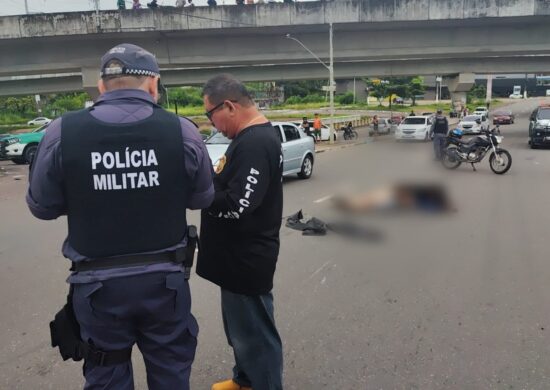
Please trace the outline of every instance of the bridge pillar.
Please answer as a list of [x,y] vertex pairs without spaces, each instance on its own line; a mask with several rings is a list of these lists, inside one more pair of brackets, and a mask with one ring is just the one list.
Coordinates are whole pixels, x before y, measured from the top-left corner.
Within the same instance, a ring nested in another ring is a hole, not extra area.
[[97,68],[82,68],[82,83],[84,91],[87,92],[90,97],[95,101],[99,96],[99,92],[97,87],[97,83],[99,78],[99,73]]
[[355,93],[356,102],[366,101],[367,97],[367,93],[366,90],[367,86],[365,82],[360,78],[355,78],[357,79],[336,80],[336,93],[339,94],[347,93],[348,92]]
[[475,83],[475,73],[462,73],[455,76],[449,76],[445,77],[446,84],[449,90],[453,107],[458,110],[465,106],[467,101],[467,94]]

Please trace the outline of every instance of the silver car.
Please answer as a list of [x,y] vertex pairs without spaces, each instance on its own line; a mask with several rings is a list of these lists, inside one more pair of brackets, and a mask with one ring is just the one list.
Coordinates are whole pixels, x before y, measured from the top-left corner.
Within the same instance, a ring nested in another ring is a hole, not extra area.
[[[272,122],[272,124],[278,132],[282,144],[283,158],[283,176],[294,174],[298,174],[301,179],[307,179],[312,176],[315,152],[314,143],[313,138],[306,135],[301,128],[292,123],[286,122]],[[205,142],[210,158],[214,166],[225,153],[231,141],[222,134],[217,132],[206,140]]]

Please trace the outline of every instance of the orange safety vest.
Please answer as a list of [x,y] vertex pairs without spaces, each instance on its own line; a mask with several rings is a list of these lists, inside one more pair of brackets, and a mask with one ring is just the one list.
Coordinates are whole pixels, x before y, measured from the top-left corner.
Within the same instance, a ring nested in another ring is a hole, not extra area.
[[321,121],[321,119],[320,118],[316,118],[315,120],[314,118],[313,126],[315,130],[320,130],[322,126]]

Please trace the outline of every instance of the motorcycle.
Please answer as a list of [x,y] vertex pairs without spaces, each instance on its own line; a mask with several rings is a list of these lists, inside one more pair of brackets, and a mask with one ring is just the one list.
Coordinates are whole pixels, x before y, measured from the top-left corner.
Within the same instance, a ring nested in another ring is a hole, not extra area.
[[345,140],[354,140],[358,138],[358,134],[357,131],[354,130],[351,124],[350,122],[347,126],[343,126],[339,129],[344,132],[343,136]]
[[474,171],[476,171],[474,164],[481,162],[488,152],[492,151],[489,158],[490,169],[496,174],[504,174],[510,169],[512,162],[512,158],[509,152],[499,146],[502,141],[502,137],[498,135],[500,132],[498,126],[490,130],[483,130],[482,135],[472,138],[467,141],[462,140],[462,132],[458,129],[451,131],[446,139],[441,161],[443,166],[447,169],[452,170],[457,168],[463,163],[470,163]]

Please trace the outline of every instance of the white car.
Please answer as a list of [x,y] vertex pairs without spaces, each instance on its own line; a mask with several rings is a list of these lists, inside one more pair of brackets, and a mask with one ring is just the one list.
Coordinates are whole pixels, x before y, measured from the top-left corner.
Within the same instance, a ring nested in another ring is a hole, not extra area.
[[457,127],[461,129],[464,134],[478,134],[485,130],[489,129],[490,125],[487,116],[483,115],[468,115],[461,120],[458,124]]
[[49,124],[52,120],[48,118],[44,117],[39,117],[27,122],[27,125],[33,126],[38,125],[40,126]]
[[523,95],[521,94],[516,94],[514,93],[508,96],[510,97],[508,98],[513,99],[522,99],[523,97]]
[[[303,179],[307,179],[312,176],[315,151],[314,141],[312,137],[308,137],[299,127],[292,123],[284,122],[272,122],[273,127],[277,130],[282,143],[283,159],[283,176],[296,174]],[[215,134],[204,141],[215,171],[218,164],[222,159],[231,141],[220,132],[216,132]]]
[[430,135],[433,124],[433,118],[429,116],[409,116],[404,119],[397,128],[395,134],[395,138],[397,141],[404,140],[420,140],[426,142],[430,140]]
[[476,107],[472,115],[483,115],[487,117],[488,117],[488,110],[486,107],[480,106],[481,107]]
[[[329,141],[330,137],[330,130],[329,126],[322,124],[321,133],[321,141]],[[333,135],[333,139],[336,141],[338,138],[338,133],[335,128],[335,131]],[[309,120],[310,129],[313,135],[313,121]],[[302,125],[301,127],[302,122],[295,122],[292,124],[294,124],[299,127],[303,130]]]

